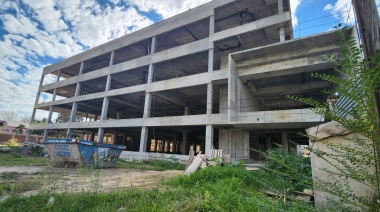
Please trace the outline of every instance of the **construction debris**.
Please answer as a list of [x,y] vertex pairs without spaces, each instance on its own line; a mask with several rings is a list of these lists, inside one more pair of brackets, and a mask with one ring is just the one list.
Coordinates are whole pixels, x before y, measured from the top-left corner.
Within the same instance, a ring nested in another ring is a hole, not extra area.
[[204,169],[205,168],[209,166],[216,166],[219,162],[221,163],[226,161],[226,156],[228,156],[227,159],[230,163],[230,156],[226,154],[227,155],[223,156],[223,150],[212,149],[210,157],[200,153],[202,153],[203,152],[198,152],[197,156],[194,157],[194,152],[192,148],[189,153],[189,160],[187,161],[187,165],[185,169],[185,175],[188,175],[195,172],[200,168]]

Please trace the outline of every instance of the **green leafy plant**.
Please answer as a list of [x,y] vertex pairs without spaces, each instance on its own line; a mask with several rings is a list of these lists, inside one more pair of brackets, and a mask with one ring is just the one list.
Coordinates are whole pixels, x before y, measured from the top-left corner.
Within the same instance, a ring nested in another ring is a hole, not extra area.
[[[289,98],[305,103],[309,104],[316,113],[322,115],[328,120],[333,120],[338,122],[345,128],[352,132],[353,136],[341,138],[346,140],[348,144],[326,143],[329,151],[324,151],[313,147],[310,149],[313,154],[326,162],[336,169],[332,170],[323,169],[333,179],[333,183],[324,182],[320,181],[314,182],[314,188],[328,193],[338,197],[343,204],[353,205],[362,209],[372,211],[376,211],[380,209],[380,204],[375,202],[379,197],[380,184],[379,165],[380,141],[379,115],[376,110],[376,100],[374,95],[380,81],[380,53],[379,51],[368,60],[363,60],[361,54],[361,48],[357,43],[355,38],[350,35],[351,29],[345,27],[336,31],[341,38],[340,45],[341,50],[339,55],[331,55],[328,59],[335,63],[335,75],[321,74],[316,73],[311,76],[330,82],[334,84],[334,89],[328,90],[324,90],[323,92],[330,95],[338,94],[351,102],[350,107],[342,106],[338,104],[330,104],[317,101],[311,98],[305,98],[289,96]],[[361,183],[371,188],[372,193],[367,197],[357,195],[350,186],[349,180]],[[317,139],[313,134],[308,138],[312,140]],[[372,166],[375,170],[369,171]],[[322,140],[320,142],[326,142]]]

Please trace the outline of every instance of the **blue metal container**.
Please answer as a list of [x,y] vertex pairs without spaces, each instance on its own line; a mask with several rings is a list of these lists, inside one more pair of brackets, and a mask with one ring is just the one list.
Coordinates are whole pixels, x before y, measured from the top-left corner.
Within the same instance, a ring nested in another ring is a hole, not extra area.
[[75,167],[77,166],[92,167],[113,167],[118,158],[125,147],[121,145],[114,145],[98,143],[84,140],[68,139],[47,139],[43,142],[48,152],[50,158],[54,166],[69,166],[71,165]]

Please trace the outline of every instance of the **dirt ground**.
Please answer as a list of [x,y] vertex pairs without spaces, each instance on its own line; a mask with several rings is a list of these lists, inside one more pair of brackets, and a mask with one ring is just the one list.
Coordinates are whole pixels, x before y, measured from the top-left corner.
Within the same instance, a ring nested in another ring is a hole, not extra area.
[[[15,166],[11,167],[0,167],[0,176],[7,172],[11,172],[19,176],[14,180],[16,184],[19,181],[43,181],[43,186],[42,191],[64,192],[62,191],[71,192],[91,191],[104,192],[115,191],[119,189],[132,188],[150,189],[155,188],[163,188],[161,183],[169,179],[178,175],[182,175],[183,171],[178,170],[156,171],[151,171],[122,168],[93,169],[79,168],[57,168],[45,166]],[[33,191],[28,191],[29,194]]]

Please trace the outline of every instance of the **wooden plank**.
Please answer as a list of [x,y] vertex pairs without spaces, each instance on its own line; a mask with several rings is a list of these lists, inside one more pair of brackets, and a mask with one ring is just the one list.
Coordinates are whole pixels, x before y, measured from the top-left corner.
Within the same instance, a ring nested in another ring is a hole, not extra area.
[[199,154],[194,158],[194,160],[193,161],[187,169],[186,169],[184,174],[187,175],[188,175],[197,171],[200,165],[204,162],[204,157],[206,156]]
[[185,170],[187,169],[192,162],[193,161],[194,153],[195,153],[194,150],[190,150],[189,154],[189,158],[186,165]]

